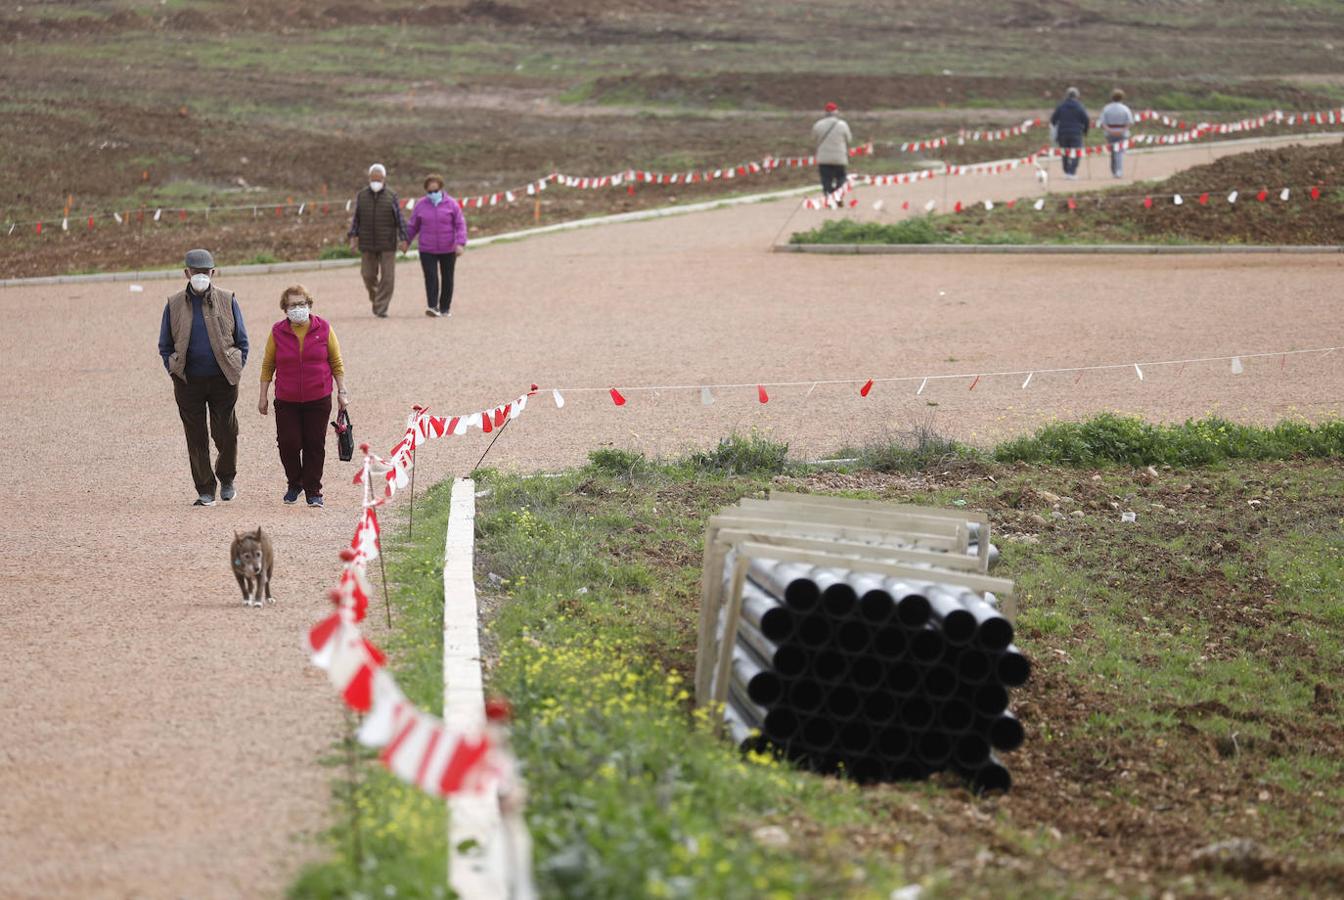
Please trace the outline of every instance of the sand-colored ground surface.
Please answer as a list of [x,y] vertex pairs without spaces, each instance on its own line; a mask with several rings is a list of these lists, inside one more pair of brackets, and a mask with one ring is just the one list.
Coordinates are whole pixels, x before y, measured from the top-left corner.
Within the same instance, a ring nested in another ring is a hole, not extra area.
[[[1340,415],[1344,399],[1344,353],[1247,359],[1241,376],[1219,363],[1086,373],[1036,376],[1024,391],[1021,376],[943,381],[881,383],[863,400],[856,383],[870,377],[971,373],[1190,358],[1344,344],[1339,255],[1182,257],[824,256],[767,253],[797,199],[493,245],[463,257],[453,318],[426,319],[418,264],[402,264],[390,320],[373,319],[355,269],[217,280],[237,293],[256,347],[240,392],[240,496],[213,509],[196,509],[172,390],[154,350],[167,281],[133,294],[124,283],[0,290],[1,497],[11,537],[0,564],[4,584],[0,794],[0,897],[227,897],[276,895],[316,848],[302,839],[324,825],[327,773],[315,762],[340,727],[339,701],[298,647],[303,628],[320,617],[359,498],[330,445],[326,510],[284,507],[272,420],[255,412],[258,357],[284,285],[300,279],[315,293],[344,346],[357,438],[388,448],[413,402],[443,413],[468,412],[515,396],[531,382],[564,390],[567,404],[556,410],[546,392],[503,434],[487,463],[533,469],[579,464],[591,448],[611,444],[670,454],[751,427],[789,441],[800,455],[819,455],[927,421],[949,436],[982,444],[1050,420],[1112,409],[1164,420],[1211,414],[1255,422]],[[259,524],[272,531],[279,556],[274,608],[242,608],[226,557],[232,530]],[[464,472],[489,440],[475,433],[435,444],[421,454],[420,483]],[[789,381],[760,406],[754,387],[717,390],[714,405],[702,406],[698,387],[626,392],[631,402],[617,410],[605,388]],[[1026,172],[975,180],[963,199],[1022,197],[1037,189]],[[1222,151],[1199,149],[1143,156],[1140,174],[1154,178]],[[861,203],[921,204],[943,187],[861,190]],[[836,213],[797,212],[793,229]]]

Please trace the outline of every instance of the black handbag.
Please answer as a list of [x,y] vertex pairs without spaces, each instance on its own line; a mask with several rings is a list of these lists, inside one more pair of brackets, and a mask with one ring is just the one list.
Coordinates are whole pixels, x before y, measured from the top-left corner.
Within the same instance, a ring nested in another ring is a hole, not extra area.
[[341,409],[338,413],[336,420],[330,423],[337,433],[338,454],[341,461],[352,461],[354,449],[353,430],[346,409]]

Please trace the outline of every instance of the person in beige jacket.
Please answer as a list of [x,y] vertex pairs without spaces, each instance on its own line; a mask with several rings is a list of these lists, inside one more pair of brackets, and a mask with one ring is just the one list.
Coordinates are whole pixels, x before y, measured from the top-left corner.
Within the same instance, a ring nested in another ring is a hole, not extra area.
[[[165,370],[170,374],[180,418],[183,424],[192,476],[197,493],[193,506],[214,507],[217,484],[223,501],[230,501],[236,494],[235,481],[237,457],[238,425],[235,410],[238,383],[250,349],[241,310],[233,293],[219,288],[214,282],[215,269],[212,255],[204,249],[193,249],[186,254],[184,273],[188,280],[186,287],[169,297],[163,312],[158,346]],[[217,464],[211,469],[210,441],[212,437],[218,452]]]
[[853,138],[849,127],[845,121],[839,117],[837,104],[829,101],[825,106],[825,115],[813,125],[812,132],[823,193],[829,195],[839,189],[847,179],[846,167],[849,157],[849,148]]

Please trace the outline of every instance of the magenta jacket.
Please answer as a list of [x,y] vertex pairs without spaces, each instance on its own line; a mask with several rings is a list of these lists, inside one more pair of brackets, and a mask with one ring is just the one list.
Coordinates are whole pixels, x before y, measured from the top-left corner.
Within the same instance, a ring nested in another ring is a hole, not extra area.
[[332,393],[333,375],[330,364],[328,341],[331,325],[325,320],[313,314],[301,350],[297,336],[287,318],[276,323],[272,330],[276,348],[275,365],[275,397],[288,402],[305,402],[323,399]]
[[414,204],[412,215],[407,225],[408,244],[419,235],[419,251],[427,253],[450,253],[457,247],[467,245],[467,228],[464,215],[457,201],[445,194],[437,206],[425,195]]

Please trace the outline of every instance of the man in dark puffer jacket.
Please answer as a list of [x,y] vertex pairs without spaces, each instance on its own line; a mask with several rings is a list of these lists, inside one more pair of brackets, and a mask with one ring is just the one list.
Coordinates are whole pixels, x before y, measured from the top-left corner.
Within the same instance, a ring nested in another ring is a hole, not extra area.
[[[1090,126],[1088,113],[1080,101],[1080,91],[1075,87],[1069,87],[1066,92],[1065,99],[1056,108],[1051,116],[1050,123],[1055,132],[1056,142],[1061,149],[1070,150],[1080,150],[1084,144],[1084,138]],[[1076,179],[1080,156],[1066,154],[1062,160],[1065,179]]]
[[398,197],[386,184],[386,168],[381,164],[374,164],[368,171],[369,184],[356,196],[354,214],[348,235],[352,249],[357,249],[361,255],[361,272],[369,297],[374,315],[381,318],[387,317],[394,286],[396,249],[398,244],[407,241],[406,229]]

